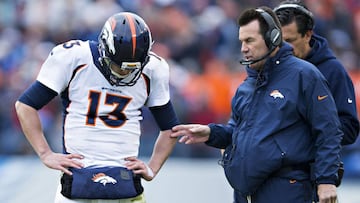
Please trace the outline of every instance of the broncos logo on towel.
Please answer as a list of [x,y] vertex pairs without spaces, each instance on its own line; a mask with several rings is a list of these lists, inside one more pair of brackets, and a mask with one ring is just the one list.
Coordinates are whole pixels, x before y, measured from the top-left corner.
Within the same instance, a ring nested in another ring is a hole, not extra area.
[[100,173],[93,175],[93,179],[92,177],[93,182],[97,182],[103,184],[104,186],[108,183],[116,184],[118,182],[113,178],[112,177],[105,175],[107,174],[101,173]]

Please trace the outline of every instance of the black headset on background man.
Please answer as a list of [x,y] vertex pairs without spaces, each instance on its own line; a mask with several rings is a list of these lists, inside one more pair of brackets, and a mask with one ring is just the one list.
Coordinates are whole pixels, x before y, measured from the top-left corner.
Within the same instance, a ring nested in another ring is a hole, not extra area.
[[264,10],[260,8],[257,8],[256,11],[261,14],[262,18],[264,19],[268,26],[268,29],[265,34],[264,39],[267,46],[269,50],[266,54],[258,59],[252,60],[240,60],[240,64],[245,65],[250,65],[260,61],[264,59],[270,55],[276,47],[278,47],[282,42],[282,35],[281,30],[276,24],[272,16]]
[[308,22],[306,30],[313,30],[314,28],[314,17],[312,13],[305,7],[301,5],[293,3],[285,3],[281,5],[280,5],[272,10],[276,13],[282,10],[289,9],[293,9],[304,15],[309,19],[309,24]]

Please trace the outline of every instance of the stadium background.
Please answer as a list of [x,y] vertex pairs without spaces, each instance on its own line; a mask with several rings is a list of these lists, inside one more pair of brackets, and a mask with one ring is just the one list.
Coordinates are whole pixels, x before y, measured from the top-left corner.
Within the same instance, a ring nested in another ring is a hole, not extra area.
[[[0,171],[9,182],[0,181],[0,199],[6,199],[10,202],[15,201],[14,197],[27,198],[19,193],[11,194],[7,192],[9,185],[17,185],[27,177],[40,184],[49,184],[49,182],[41,182],[49,176],[50,184],[54,174],[40,164],[22,133],[14,111],[14,104],[20,93],[35,79],[41,64],[55,45],[73,39],[95,40],[106,18],[118,11],[130,11],[138,13],[147,21],[152,32],[155,43],[152,49],[161,56],[167,59],[171,68],[171,94],[178,115],[182,123],[203,123],[215,122],[226,123],[230,109],[230,100],[236,88],[245,76],[244,68],[237,62],[241,58],[236,20],[240,12],[248,7],[267,6],[274,8],[280,1],[268,0],[118,0],[0,0]],[[189,146],[178,144],[175,149],[159,178],[153,184],[146,184],[147,188],[160,196],[163,190],[178,184],[182,180],[189,180],[183,187],[187,191],[198,190],[195,196],[207,195],[211,202],[217,202],[215,196],[223,196],[226,203],[231,201],[231,192],[216,161],[220,156],[219,151],[200,144]],[[358,111],[360,108],[360,0],[303,0],[315,14],[316,26],[315,31],[327,38],[336,55],[345,66],[354,81]],[[341,190],[349,200],[359,203],[360,199],[354,200],[352,191],[360,191],[360,139],[356,143],[343,149],[342,156],[346,166],[345,183]],[[61,151],[61,115],[60,100],[57,98],[41,111],[41,118],[46,136],[55,151]],[[144,109],[143,135],[141,139],[140,155],[145,158],[149,156],[158,132],[148,111]],[[39,188],[49,188],[43,186],[22,185],[30,192]],[[174,198],[186,196],[179,188],[179,192],[173,191],[169,192]],[[185,202],[210,202],[197,198]],[[216,184],[225,190],[216,192]],[[174,178],[167,187],[168,176]],[[158,185],[160,189],[150,189]],[[12,186],[14,191],[20,188]],[[37,176],[39,172],[45,176]],[[210,193],[203,193],[209,189]]]

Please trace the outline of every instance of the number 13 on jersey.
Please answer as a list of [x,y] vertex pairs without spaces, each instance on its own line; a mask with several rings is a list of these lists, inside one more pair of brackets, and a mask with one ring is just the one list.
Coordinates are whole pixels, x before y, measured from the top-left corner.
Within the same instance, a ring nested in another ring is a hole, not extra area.
[[[86,120],[86,125],[93,126],[97,125],[96,124],[96,120],[99,118],[106,125],[110,127],[116,128],[121,126],[126,122],[127,118],[124,112],[124,110],[131,100],[131,98],[126,97],[122,97],[118,95],[107,93],[106,92],[105,100],[103,103],[100,101],[102,92],[94,91],[90,91],[88,96],[89,102]],[[112,108],[114,109],[107,114],[98,116],[98,110],[100,105],[105,105],[114,107]]]

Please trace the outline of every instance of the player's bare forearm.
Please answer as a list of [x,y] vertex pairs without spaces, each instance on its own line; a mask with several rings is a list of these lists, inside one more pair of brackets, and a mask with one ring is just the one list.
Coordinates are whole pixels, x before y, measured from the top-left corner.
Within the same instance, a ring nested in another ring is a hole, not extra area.
[[68,155],[62,154],[54,153],[49,146],[43,133],[39,116],[37,110],[27,105],[20,102],[16,102],[15,106],[18,117],[20,123],[25,136],[43,163],[48,167],[53,169],[60,170],[70,175],[72,174],[67,168],[72,167],[79,168],[83,166],[82,164],[74,159],[79,159],[84,158],[80,155],[76,154],[66,154]]
[[153,152],[151,158],[149,162],[149,166],[153,171],[155,175],[158,173],[164,163],[167,159],[171,153],[178,139],[170,137],[171,131],[172,130],[167,130],[165,131],[161,131],[159,135],[155,144]]
[[16,110],[18,118],[25,136],[33,148],[34,150],[40,158],[45,155],[51,153],[51,150],[44,136],[39,116],[37,110],[25,104],[18,101],[17,101],[15,105]]

